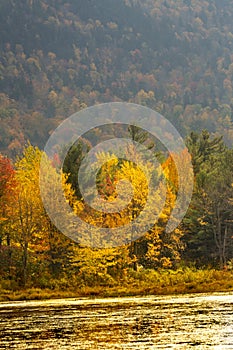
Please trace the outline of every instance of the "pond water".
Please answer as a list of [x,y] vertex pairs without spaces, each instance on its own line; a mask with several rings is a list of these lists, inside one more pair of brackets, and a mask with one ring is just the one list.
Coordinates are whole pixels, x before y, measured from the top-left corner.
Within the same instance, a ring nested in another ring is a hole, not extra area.
[[233,349],[233,294],[213,294],[209,295],[192,295],[165,297],[150,296],[146,297],[96,299],[68,299],[44,301],[32,301],[4,303],[0,303],[0,349],[33,349],[37,350],[42,349],[64,350],[77,349],[83,350],[88,349],[138,349],[142,350],[155,349],[220,349],[224,350]]

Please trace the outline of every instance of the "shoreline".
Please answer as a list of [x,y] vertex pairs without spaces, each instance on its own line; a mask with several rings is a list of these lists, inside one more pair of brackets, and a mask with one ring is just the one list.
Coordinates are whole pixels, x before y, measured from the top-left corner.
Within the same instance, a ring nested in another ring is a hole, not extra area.
[[92,288],[88,287],[77,290],[54,290],[35,288],[24,289],[13,291],[4,290],[0,292],[0,302],[15,301],[23,301],[46,300],[54,299],[73,298],[81,298],[86,297],[93,298],[100,297],[98,298],[120,297],[147,296],[151,295],[166,296],[171,296],[181,294],[190,294],[213,293],[220,293],[233,292],[233,287],[231,286],[227,287],[220,284],[213,283],[212,285],[201,285],[199,288],[195,287],[191,284],[187,284],[176,286],[167,286],[162,288],[154,287],[156,286],[145,288],[134,288],[129,286],[115,288],[97,287]]
[[137,296],[162,295],[167,296],[181,294],[204,293],[227,292],[233,292],[233,270],[197,269],[186,268],[175,270],[162,270],[158,271],[152,270],[144,270],[136,272],[131,272],[122,279],[112,280],[111,284],[107,283],[107,278],[105,283],[87,286],[76,283],[69,285],[67,279],[63,285],[60,280],[55,280],[55,285],[52,289],[50,286],[36,286],[30,285],[25,288],[21,288],[17,286],[14,287],[1,280],[0,283],[0,302],[12,301],[35,300],[42,300],[66,298],[79,298],[86,297],[93,298],[98,297],[102,298],[113,297],[126,297]]

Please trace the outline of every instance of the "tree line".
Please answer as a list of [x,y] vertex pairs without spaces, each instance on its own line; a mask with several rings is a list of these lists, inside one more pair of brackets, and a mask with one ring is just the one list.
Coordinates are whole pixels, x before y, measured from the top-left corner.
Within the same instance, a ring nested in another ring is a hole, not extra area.
[[[8,282],[10,287],[29,286],[47,287],[52,288],[56,285],[92,285],[113,285],[116,280],[127,279],[129,271],[139,269],[176,269],[183,266],[226,268],[231,267],[233,256],[232,212],[233,198],[233,151],[226,146],[220,137],[214,137],[204,130],[200,134],[192,132],[185,141],[192,157],[195,179],[193,195],[187,214],[181,224],[171,233],[166,233],[166,226],[177,196],[177,176],[174,162],[171,156],[161,155],[161,164],[166,181],[166,197],[165,204],[156,223],[141,238],[115,248],[110,247],[99,249],[81,245],[62,234],[53,224],[46,213],[40,196],[39,177],[40,162],[43,152],[30,144],[26,144],[22,156],[13,162],[6,156],[0,155],[0,279]],[[144,208],[148,192],[147,181],[148,177],[153,180],[159,173],[152,173],[145,178],[143,170],[134,163],[102,152],[98,156],[103,164],[97,176],[97,186],[100,196],[109,203],[116,198],[116,183],[122,179],[129,179],[134,189],[133,198],[126,209],[109,215],[93,212],[91,208],[85,205],[77,184],[74,169],[78,169],[82,157],[80,144],[75,144],[67,154],[63,167],[63,175],[57,173],[53,165],[48,161],[47,167],[51,167],[51,183],[57,183],[62,175],[64,193],[74,212],[86,222],[101,227],[117,227],[134,219]],[[48,190],[48,195],[53,196],[56,203],[56,191]],[[159,203],[159,194],[155,194],[154,203]],[[186,154],[177,155],[181,161]],[[157,208],[150,207],[150,211]],[[89,180],[85,179],[87,186]]]

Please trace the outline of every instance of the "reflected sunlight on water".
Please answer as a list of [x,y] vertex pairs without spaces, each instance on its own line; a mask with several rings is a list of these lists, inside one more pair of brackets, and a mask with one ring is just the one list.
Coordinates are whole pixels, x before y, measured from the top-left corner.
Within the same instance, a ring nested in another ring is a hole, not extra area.
[[224,350],[233,349],[233,294],[213,294],[211,295],[198,295],[163,297],[149,296],[151,297],[95,299],[82,299],[78,300],[70,299],[4,303],[0,303],[0,349],[17,349],[21,350],[32,349],[50,349],[63,350],[78,349],[82,350],[91,349],[138,349],[142,350],[151,349],[220,349]]

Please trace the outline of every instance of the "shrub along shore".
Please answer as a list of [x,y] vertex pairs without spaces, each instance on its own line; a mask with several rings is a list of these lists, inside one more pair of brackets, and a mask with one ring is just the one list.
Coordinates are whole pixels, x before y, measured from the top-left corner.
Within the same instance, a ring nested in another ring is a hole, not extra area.
[[38,300],[58,298],[98,297],[118,297],[129,296],[152,295],[168,295],[192,293],[203,293],[224,292],[233,291],[233,271],[226,271],[211,269],[200,270],[188,268],[176,270],[163,270],[159,271],[149,270],[144,270],[137,272],[131,271],[129,276],[123,280],[115,281],[115,284],[107,285],[107,284],[88,286],[68,286],[64,281],[53,288],[36,288],[30,287],[22,289],[11,289],[4,287],[3,281],[0,290],[0,301],[34,300]]

